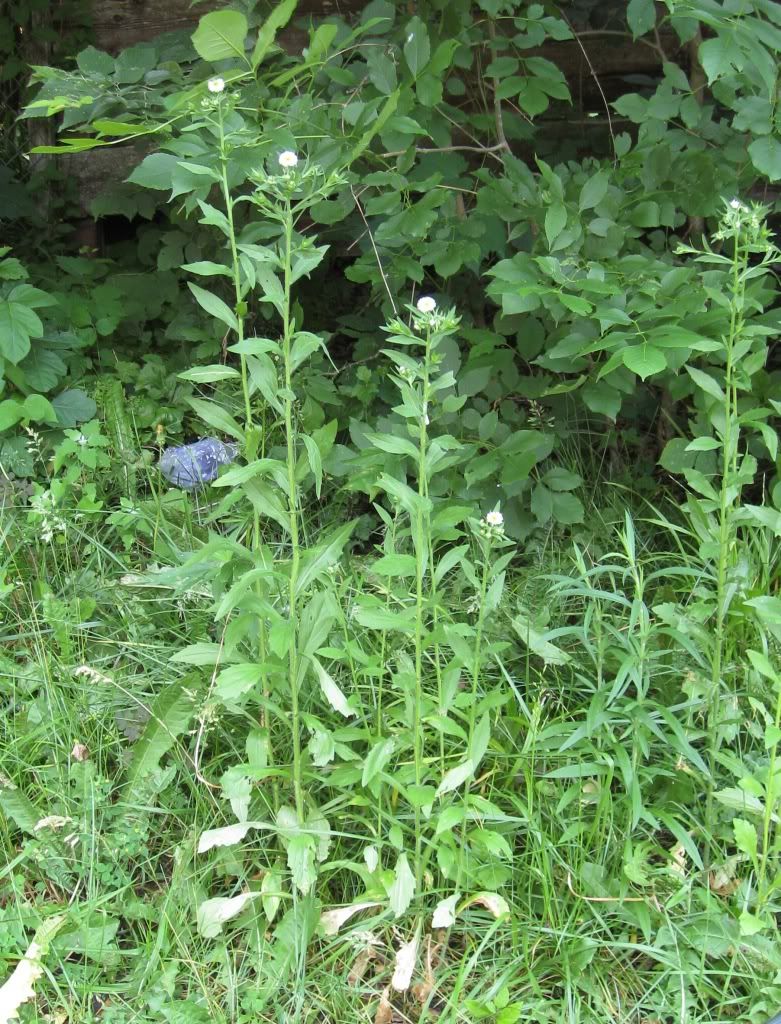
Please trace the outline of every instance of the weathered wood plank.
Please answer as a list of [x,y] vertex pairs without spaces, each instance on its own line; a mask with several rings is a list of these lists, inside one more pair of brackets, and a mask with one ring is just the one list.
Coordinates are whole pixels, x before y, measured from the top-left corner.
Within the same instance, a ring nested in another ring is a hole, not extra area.
[[[181,30],[193,30],[201,16],[210,11],[225,6],[224,0],[210,0],[193,7],[190,0],[93,0],[93,26],[96,46],[113,54],[136,43],[150,40],[163,33]],[[295,16],[296,19],[309,16],[321,18],[331,14],[351,15],[365,7],[365,0],[300,0]],[[300,46],[301,32],[289,27],[280,34],[279,41],[283,47],[289,42]]]

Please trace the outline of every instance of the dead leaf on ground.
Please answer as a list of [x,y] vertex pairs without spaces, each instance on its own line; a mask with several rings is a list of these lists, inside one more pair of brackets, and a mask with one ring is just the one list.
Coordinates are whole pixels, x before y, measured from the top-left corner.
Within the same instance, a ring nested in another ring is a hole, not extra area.
[[393,1007],[389,998],[389,988],[386,986],[381,995],[380,1002],[377,1009],[374,1020],[374,1024],[393,1024],[394,1014]]

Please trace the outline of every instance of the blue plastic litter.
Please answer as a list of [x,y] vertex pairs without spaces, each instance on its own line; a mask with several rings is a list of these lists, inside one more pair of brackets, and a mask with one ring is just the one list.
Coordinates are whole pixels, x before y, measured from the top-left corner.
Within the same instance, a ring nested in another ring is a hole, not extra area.
[[159,467],[164,477],[173,485],[184,490],[194,490],[212,482],[217,478],[220,467],[229,464],[234,461],[238,453],[238,445],[234,443],[224,443],[216,438],[208,437],[189,444],[165,449],[159,461]]

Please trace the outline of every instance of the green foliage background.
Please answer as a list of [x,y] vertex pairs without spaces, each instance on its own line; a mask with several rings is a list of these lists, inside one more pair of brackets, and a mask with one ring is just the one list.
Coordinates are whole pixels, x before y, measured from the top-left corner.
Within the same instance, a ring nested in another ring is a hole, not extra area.
[[[773,240],[781,166],[778,111],[781,6],[769,0],[639,0],[609,6],[425,0],[410,6],[373,0],[353,17],[298,18],[296,3],[235,2],[185,32],[138,44],[113,57],[89,45],[64,61],[34,66],[20,129],[51,121],[58,139],[36,149],[56,183],[60,159],[99,160],[109,146],[127,153],[128,177],[95,200],[93,214],[127,221],[127,237],[81,253],[67,232],[71,193],[63,187],[48,235],[24,185],[0,260],[0,447],[7,707],[0,786],[8,899],[0,910],[0,938],[16,960],[27,932],[75,890],[71,916],[52,942],[63,987],[46,1004],[86,1015],[113,988],[103,1019],[152,1021],[397,1019],[577,1021],[763,1020],[781,997],[778,945],[781,703],[778,578],[781,495],[778,476],[777,253]],[[206,496],[167,489],[153,465],[162,448],[209,432],[238,441],[242,456]],[[653,52],[659,74],[570,81],[551,55],[631,40]],[[375,934],[327,914],[352,903],[379,915]],[[404,943],[414,945],[416,988],[393,984]],[[277,42],[288,24],[306,33],[293,54]],[[287,178],[277,162],[284,150],[298,154],[299,168]],[[421,294],[437,298],[433,320],[414,309]]]

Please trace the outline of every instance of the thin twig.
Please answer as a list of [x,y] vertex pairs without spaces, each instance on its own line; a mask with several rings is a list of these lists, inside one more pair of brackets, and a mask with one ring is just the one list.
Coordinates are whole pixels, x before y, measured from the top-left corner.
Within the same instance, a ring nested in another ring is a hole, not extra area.
[[558,12],[570,29],[582,53],[601,96],[605,107],[610,136],[614,154],[614,165],[617,161],[616,142],[615,137],[609,104],[596,72],[586,50],[577,34],[565,14],[559,6]]
[[[496,77],[492,78],[493,88],[493,97],[494,117],[499,144],[499,148],[511,153],[511,150],[505,134],[501,101],[498,92],[500,85],[500,79]],[[496,38],[496,30],[494,20],[489,20],[488,25],[488,34],[492,44]]]
[[[509,145],[506,141],[492,146],[482,146],[454,145],[442,147],[418,147],[415,152],[421,154],[434,153],[447,153],[460,151],[482,153],[482,154],[493,155],[498,151],[505,150],[509,151]],[[409,151],[408,150],[391,151],[380,154],[383,158],[389,158],[403,155]]]
[[357,195],[353,186],[351,186],[351,191],[355,204],[360,216],[363,221],[370,240],[381,277],[387,293],[395,316],[398,316],[398,310],[395,303],[394,298],[388,283],[376,245],[369,225]]

